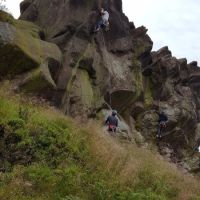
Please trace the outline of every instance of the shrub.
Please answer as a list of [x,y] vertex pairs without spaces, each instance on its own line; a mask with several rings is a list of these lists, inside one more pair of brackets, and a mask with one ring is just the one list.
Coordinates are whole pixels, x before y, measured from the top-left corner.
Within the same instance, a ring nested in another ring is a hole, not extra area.
[[37,164],[30,166],[25,169],[24,174],[24,178],[32,183],[36,189],[42,191],[46,190],[54,184],[54,178],[52,171],[48,166],[40,164]]
[[17,130],[18,129],[23,128],[25,125],[25,123],[23,119],[17,118],[16,119],[12,119],[8,121],[8,125],[12,127],[13,131]]

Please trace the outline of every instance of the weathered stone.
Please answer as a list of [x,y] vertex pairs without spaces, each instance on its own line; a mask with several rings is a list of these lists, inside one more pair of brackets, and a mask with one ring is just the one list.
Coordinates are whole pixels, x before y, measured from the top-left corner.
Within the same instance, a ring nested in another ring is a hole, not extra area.
[[20,12],[21,14],[30,6],[33,1],[34,0],[24,0],[26,1],[22,1],[20,4]]
[[113,53],[126,53],[130,51],[133,51],[134,47],[133,49],[133,42],[132,44],[131,40],[132,42],[131,37],[122,37],[124,38],[116,39],[113,43],[112,40],[109,44],[109,51],[111,51]]
[[172,55],[171,51],[169,50],[167,46],[166,46],[162,48],[156,52],[153,52],[153,56],[154,60],[157,60],[162,58],[162,59],[166,58],[170,58]]
[[29,23],[31,22],[16,21],[15,22],[13,18],[13,25],[5,22],[0,22],[0,54],[1,58],[0,63],[0,74],[1,78],[9,77],[10,78],[18,74],[26,72],[39,67],[43,63],[47,62],[50,70],[52,72],[51,74],[55,79],[56,73],[55,71],[59,71],[59,66],[61,62],[61,53],[59,49],[55,44],[51,44],[47,42],[40,40],[39,35],[40,29],[36,25]]
[[199,153],[197,153],[191,157],[188,157],[184,159],[185,166],[186,164],[187,166],[187,170],[194,173],[199,173],[200,171],[200,157]]
[[134,104],[132,108],[131,115],[135,120],[139,115],[139,114],[143,113],[145,111],[144,104],[141,102],[138,102],[134,103]]
[[[14,82],[14,90],[22,90],[34,94],[40,95],[51,100],[53,91],[57,88],[56,84],[61,64],[61,52],[58,47],[54,44],[50,43],[40,40],[40,35],[41,29],[37,26],[29,22],[17,20],[13,20],[15,19],[9,17],[10,21],[4,22],[0,19],[0,54],[1,58],[0,63],[0,79],[11,78],[16,77],[16,80]],[[18,78],[17,75],[21,75]],[[4,13],[5,17],[7,15]]]
[[143,36],[147,33],[148,29],[147,31],[146,27],[142,26],[140,27],[139,27],[133,30],[132,32],[132,36],[135,38],[137,38]]

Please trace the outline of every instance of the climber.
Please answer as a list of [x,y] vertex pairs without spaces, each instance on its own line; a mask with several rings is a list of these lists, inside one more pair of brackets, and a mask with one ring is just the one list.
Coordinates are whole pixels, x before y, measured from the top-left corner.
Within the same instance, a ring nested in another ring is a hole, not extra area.
[[105,122],[106,125],[108,125],[108,131],[116,132],[116,128],[118,127],[118,124],[117,111],[113,110],[111,115],[107,117],[106,121]]
[[104,10],[104,8],[101,8],[100,12],[101,16],[101,18],[97,23],[95,27],[94,32],[98,32],[100,29],[101,28],[105,28],[105,30],[108,30],[109,28],[109,15],[108,11]]
[[162,133],[163,129],[167,128],[166,127],[166,122],[168,121],[168,117],[167,116],[164,112],[165,111],[161,111],[159,115],[158,124],[159,122],[157,137],[160,138],[162,137]]

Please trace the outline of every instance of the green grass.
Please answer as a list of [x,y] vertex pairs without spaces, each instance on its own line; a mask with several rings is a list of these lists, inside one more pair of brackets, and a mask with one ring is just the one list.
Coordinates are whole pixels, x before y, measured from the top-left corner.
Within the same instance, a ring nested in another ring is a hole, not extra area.
[[64,116],[58,111],[46,105],[26,97],[11,94],[8,85],[2,84],[0,91],[0,149],[1,155],[0,168],[2,172],[0,175],[0,199],[5,200],[153,200],[198,199],[200,194],[199,189],[199,184],[195,179],[182,174],[155,155],[148,150],[138,148],[132,144],[128,144],[125,148],[118,140],[114,140],[102,133],[101,127],[95,122],[81,127],[71,119]]

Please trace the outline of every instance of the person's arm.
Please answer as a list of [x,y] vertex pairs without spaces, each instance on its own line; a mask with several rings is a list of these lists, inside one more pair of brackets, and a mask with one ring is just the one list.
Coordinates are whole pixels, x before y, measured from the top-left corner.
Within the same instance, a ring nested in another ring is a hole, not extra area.
[[116,127],[118,127],[118,118],[116,121]]
[[108,123],[110,119],[109,118],[109,116],[108,116],[105,122],[105,124],[109,124]]

